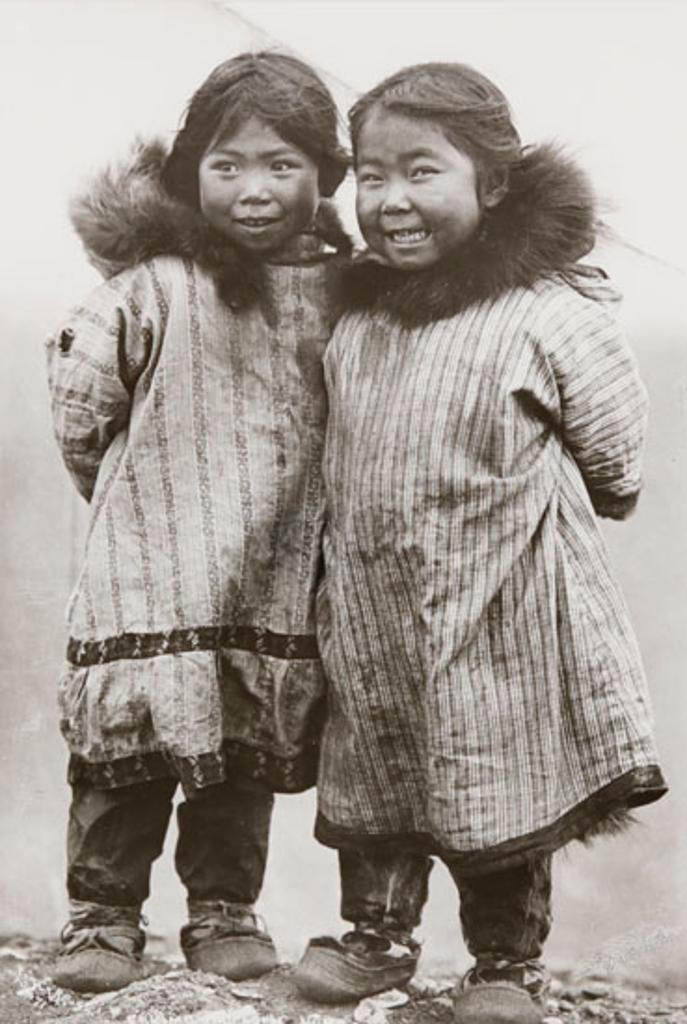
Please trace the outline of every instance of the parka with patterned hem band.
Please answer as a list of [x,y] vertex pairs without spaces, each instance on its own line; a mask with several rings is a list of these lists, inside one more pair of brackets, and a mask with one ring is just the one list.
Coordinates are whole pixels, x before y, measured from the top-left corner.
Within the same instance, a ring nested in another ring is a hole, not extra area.
[[324,506],[320,471],[327,406],[320,363],[336,318],[339,279],[350,245],[331,206],[322,202],[314,231],[298,237],[286,262],[259,264],[212,232],[199,215],[166,195],[159,181],[165,150],[153,144],[138,147],[128,164],[105,174],[72,207],[72,218],[92,260],[107,278],[63,323],[48,344],[49,375],[55,431],[67,468],[91,508],[85,558],[70,604],[67,663],[59,687],[61,726],[71,751],[70,776],[106,788],[169,775],[179,777],[187,793],[222,780],[230,762],[279,791],[300,791],[314,783],[324,699],[324,681],[315,636],[314,597],[321,570],[320,545]]

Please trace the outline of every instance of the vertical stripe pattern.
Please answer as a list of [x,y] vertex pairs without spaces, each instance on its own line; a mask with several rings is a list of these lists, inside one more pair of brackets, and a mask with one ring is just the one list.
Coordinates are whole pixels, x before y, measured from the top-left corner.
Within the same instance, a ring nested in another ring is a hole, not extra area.
[[321,567],[320,547],[324,512],[321,464],[327,408],[321,364],[329,336],[336,278],[324,261],[265,268],[276,319],[269,327],[259,307],[234,313],[219,300],[212,277],[187,260],[165,256],[127,271],[100,286],[64,325],[70,345],[49,345],[50,379],[56,435],[69,470],[92,506],[85,561],[70,607],[69,663],[59,687],[63,729],[73,753],[102,769],[104,783],[130,781],[121,765],[160,752],[184,763],[193,784],[216,770],[224,740],[243,745],[272,764],[276,757],[286,780],[305,780],[304,756],[311,784],[316,755],[310,730],[322,701],[323,677],[316,646],[314,600]]
[[325,360],[331,407],[324,466],[330,517],[325,542],[326,584],[322,599],[320,648],[332,691],[321,762],[320,813],[333,828],[352,837],[428,833],[442,851],[477,851],[549,827],[572,808],[626,772],[656,763],[643,670],[623,600],[610,571],[589,495],[624,496],[638,491],[647,399],[628,349],[606,310],[561,283],[548,282],[471,308],[454,318],[403,330],[381,314],[349,314],[339,323]]
[[221,613],[222,601],[213,503],[211,489],[208,445],[209,441],[208,420],[205,393],[205,373],[203,343],[199,315],[198,298],[194,267],[188,261],[185,266],[187,278],[188,323],[190,336],[192,384],[193,434],[201,518],[201,525],[204,544],[206,569],[210,600],[210,621],[218,621]]

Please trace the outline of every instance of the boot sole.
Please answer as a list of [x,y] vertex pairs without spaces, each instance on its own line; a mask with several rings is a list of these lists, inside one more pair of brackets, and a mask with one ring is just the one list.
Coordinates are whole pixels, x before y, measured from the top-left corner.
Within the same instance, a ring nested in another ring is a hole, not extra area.
[[233,981],[239,981],[260,976],[276,968],[278,964],[275,948],[271,940],[250,936],[235,936],[199,944],[183,952],[189,969],[219,975]]
[[417,965],[417,958],[405,958],[396,965],[371,967],[352,962],[348,956],[336,950],[323,947],[309,947],[293,974],[294,983],[302,996],[317,1002],[334,1004],[356,1001],[391,988],[404,986],[413,978]]
[[65,955],[56,965],[50,973],[50,979],[56,986],[80,993],[101,993],[119,990],[137,981],[143,980],[149,974],[144,966],[138,961],[126,956],[105,950],[92,949]]
[[482,983],[466,989],[454,997],[454,1024],[541,1024],[544,1018],[544,1012],[534,1002],[527,992],[512,985],[493,983]]

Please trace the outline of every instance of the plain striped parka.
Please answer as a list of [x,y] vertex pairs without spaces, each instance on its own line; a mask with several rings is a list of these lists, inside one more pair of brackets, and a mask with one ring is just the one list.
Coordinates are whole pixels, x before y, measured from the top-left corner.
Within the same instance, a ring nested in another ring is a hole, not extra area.
[[167,196],[159,180],[166,153],[158,144],[139,147],[129,164],[104,174],[72,207],[72,218],[91,259],[107,279],[66,318],[48,344],[49,376],[56,439],[78,490],[91,503],[84,561],[70,602],[67,660],[59,685],[60,723],[71,753],[70,776],[105,788],[168,775],[180,778],[187,792],[222,780],[231,762],[278,790],[297,791],[314,784],[325,684],[315,638],[314,599],[321,568],[320,544],[324,507],[320,470],[327,410],[321,359],[338,312],[336,305],[342,262],[324,242],[349,245],[332,210],[323,205],[315,232],[298,237],[288,262],[260,264],[230,246],[195,212]]
[[318,604],[318,639],[331,693],[320,762],[317,837],[334,848],[386,845],[444,855],[467,873],[495,870],[624,823],[629,807],[655,800],[667,789],[657,764],[645,678],[626,606],[610,569],[597,515],[624,518],[637,501],[648,402],[632,355],[608,307],[601,275],[574,263],[590,246],[595,214],[583,176],[553,149],[532,150],[512,178],[509,196],[487,216],[480,234],[457,255],[427,270],[408,273],[365,259],[351,269],[346,290],[348,310],[336,328],[324,361],[330,408],[324,464],[329,519],[325,535],[325,580]]

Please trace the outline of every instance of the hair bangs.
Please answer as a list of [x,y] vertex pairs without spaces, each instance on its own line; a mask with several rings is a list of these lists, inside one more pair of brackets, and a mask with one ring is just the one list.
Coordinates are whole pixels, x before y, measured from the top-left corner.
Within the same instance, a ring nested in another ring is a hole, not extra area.
[[329,90],[313,69],[298,59],[285,54],[263,52],[242,54],[219,65],[195,93],[190,102],[183,127],[178,134],[163,172],[163,184],[171,195],[194,207],[198,207],[198,165],[212,141],[229,136],[251,118],[258,118],[282,138],[311,157],[318,164],[321,193],[326,196],[333,194],[346,173],[349,161],[338,140],[338,111]]
[[521,158],[522,148],[507,99],[494,83],[467,65],[459,64],[428,63],[403,69],[385,80],[358,100],[348,113],[354,154],[358,137],[365,121],[373,109],[380,107],[409,118],[431,121],[439,128],[451,144],[471,156],[481,173],[508,167]]

